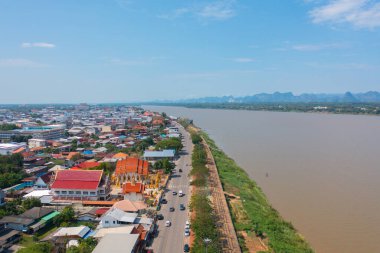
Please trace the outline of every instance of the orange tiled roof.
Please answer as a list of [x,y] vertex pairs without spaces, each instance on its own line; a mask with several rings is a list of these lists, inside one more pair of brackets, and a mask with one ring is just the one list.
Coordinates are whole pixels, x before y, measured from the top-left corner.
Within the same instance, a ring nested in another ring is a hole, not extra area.
[[39,151],[45,149],[44,147],[33,147],[35,148],[31,148],[30,151],[34,152],[35,151]]
[[128,173],[136,173],[142,175],[147,175],[149,174],[148,169],[149,165],[148,161],[142,160],[138,158],[132,157],[128,157],[127,159],[123,160],[119,160],[116,165],[115,175],[120,175]]
[[26,148],[22,147],[12,152],[14,154],[20,153],[26,150],[24,149]]
[[36,154],[33,152],[25,152],[23,153],[22,154],[23,158],[27,158],[32,157]]
[[157,119],[153,121],[153,125],[163,125],[164,123],[162,119]]
[[75,155],[79,154],[79,152],[70,152],[67,157],[68,160],[71,160]]
[[124,194],[129,193],[133,193],[131,192],[138,193],[143,193],[145,188],[143,183],[135,183],[134,185],[130,182],[126,182],[128,183],[123,184],[123,192]]
[[83,162],[77,165],[77,167],[79,167],[81,169],[88,169],[96,167],[100,165],[100,163],[98,162]]
[[118,159],[125,159],[129,156],[127,154],[120,152],[116,154],[113,156],[113,158]]

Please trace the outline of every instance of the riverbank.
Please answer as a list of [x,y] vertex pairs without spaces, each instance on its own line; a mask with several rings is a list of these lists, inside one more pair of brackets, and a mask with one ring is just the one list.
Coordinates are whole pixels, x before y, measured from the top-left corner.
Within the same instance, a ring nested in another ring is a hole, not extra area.
[[247,103],[249,104],[241,103],[194,103],[188,104],[184,103],[152,104],[154,106],[163,106],[180,107],[198,109],[207,109],[230,110],[261,111],[284,112],[310,113],[327,114],[340,114],[353,115],[380,116],[380,103],[326,103],[320,102],[322,103]]
[[[311,253],[313,251],[309,245],[290,223],[285,221],[275,209],[270,204],[262,191],[255,182],[251,180],[245,171],[241,168],[221,150],[216,145],[214,141],[210,139],[206,133],[200,132],[212,152],[225,193],[228,198],[228,202],[236,231],[238,232],[240,246],[244,252],[257,252],[261,251],[274,252]],[[258,250],[251,248],[255,245]]]

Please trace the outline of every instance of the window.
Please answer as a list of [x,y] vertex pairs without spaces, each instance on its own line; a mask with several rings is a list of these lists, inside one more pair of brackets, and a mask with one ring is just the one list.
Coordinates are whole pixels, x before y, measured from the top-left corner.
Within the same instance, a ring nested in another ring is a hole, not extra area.
[[55,194],[60,194],[60,191],[55,191]]
[[62,191],[62,194],[67,194],[67,191]]
[[74,191],[69,191],[69,194],[74,194]]
[[88,195],[88,191],[83,191],[83,195]]
[[105,223],[106,224],[108,224],[110,222],[106,220]]
[[76,194],[79,195],[81,194],[81,191],[76,191]]
[[115,221],[113,221],[113,224],[115,224]]

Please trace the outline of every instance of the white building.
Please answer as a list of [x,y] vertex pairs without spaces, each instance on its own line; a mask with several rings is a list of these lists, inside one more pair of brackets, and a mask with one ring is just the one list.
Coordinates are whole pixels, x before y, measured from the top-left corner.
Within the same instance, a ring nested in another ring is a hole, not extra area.
[[133,224],[135,221],[138,215],[137,213],[127,213],[117,208],[113,207],[103,215],[100,219],[99,227],[101,228],[116,227],[129,224]]
[[29,138],[28,143],[29,148],[44,147],[46,146],[46,140],[42,139],[30,139]]
[[0,143],[0,155],[10,155],[15,151],[18,149],[22,148],[26,148],[26,143]]

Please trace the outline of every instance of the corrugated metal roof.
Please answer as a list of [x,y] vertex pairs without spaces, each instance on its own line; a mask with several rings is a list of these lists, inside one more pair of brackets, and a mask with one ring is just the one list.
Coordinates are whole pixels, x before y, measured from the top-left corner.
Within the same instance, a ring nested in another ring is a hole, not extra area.
[[170,150],[154,151],[148,151],[148,150],[144,152],[144,157],[156,158],[173,157],[175,156],[175,150]]

